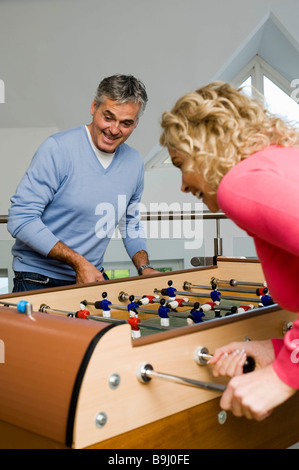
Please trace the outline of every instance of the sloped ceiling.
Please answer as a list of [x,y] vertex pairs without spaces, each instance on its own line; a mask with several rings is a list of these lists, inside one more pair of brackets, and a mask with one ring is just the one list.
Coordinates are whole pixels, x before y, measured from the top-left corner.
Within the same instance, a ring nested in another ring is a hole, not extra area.
[[291,82],[295,77],[299,77],[299,45],[279,21],[273,13],[269,13],[238,48],[234,54],[229,60],[217,73],[213,79],[219,79],[224,81],[231,82],[241,69],[257,54],[263,58],[267,62],[289,81]]
[[[238,74],[251,60],[256,55],[260,56],[290,82],[295,78],[299,78],[299,45],[273,13],[269,12],[249,34],[242,44],[239,45],[234,53],[229,59],[217,72],[211,79],[211,81],[218,80],[232,82]],[[167,156],[167,151],[157,144],[147,156],[145,160],[146,167],[148,170],[161,163]]]

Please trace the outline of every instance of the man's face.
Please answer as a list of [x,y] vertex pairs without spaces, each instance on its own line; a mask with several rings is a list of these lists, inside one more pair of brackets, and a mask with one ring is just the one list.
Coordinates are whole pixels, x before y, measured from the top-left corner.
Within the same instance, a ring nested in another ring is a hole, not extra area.
[[93,117],[92,123],[88,125],[94,145],[100,150],[107,153],[114,153],[117,147],[121,144],[126,141],[138,124],[138,116],[141,105],[133,102],[119,103],[117,101],[106,98],[96,109],[96,103],[94,100],[91,106],[91,114]]

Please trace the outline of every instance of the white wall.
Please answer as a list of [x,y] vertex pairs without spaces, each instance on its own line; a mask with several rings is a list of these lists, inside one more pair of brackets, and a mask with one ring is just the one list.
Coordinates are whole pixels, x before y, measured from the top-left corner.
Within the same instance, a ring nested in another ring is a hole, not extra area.
[[29,127],[52,127],[63,129],[90,121],[89,107],[98,83],[103,77],[117,72],[132,73],[143,80],[147,87],[150,100],[146,113],[130,142],[145,156],[158,141],[160,116],[162,112],[170,107],[179,95],[209,81],[228,60],[239,46],[271,8],[284,25],[299,42],[299,34],[297,22],[299,15],[299,2],[295,0],[212,0],[208,2],[204,0],[116,0],[109,2],[102,0],[5,0],[0,2],[0,79],[4,80],[6,101],[0,108],[0,127],[16,128]]

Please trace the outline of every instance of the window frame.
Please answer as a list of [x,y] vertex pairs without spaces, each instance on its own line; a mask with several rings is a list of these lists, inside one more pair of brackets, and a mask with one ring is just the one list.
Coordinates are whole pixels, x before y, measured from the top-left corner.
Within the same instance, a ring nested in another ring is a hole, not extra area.
[[[265,61],[262,57],[257,54],[254,58],[251,59],[248,63],[236,76],[231,83],[233,87],[238,87],[251,75],[253,89],[255,88],[260,93],[264,96],[264,88],[263,77],[264,75],[268,78],[291,98],[293,99],[291,95],[294,90],[291,86],[290,82],[284,77],[275,69]],[[254,89],[253,92],[254,95]]]

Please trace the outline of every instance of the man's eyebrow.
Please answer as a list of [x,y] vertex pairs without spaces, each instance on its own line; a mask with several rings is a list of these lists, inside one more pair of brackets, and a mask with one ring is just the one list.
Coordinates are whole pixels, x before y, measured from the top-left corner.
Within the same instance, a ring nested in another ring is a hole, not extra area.
[[[108,114],[111,117],[115,119],[116,119],[116,117],[110,110],[106,110],[105,109],[104,114]],[[132,119],[123,119],[122,123],[123,122],[125,122],[130,124],[134,124],[135,121]]]
[[115,116],[112,112],[108,110],[104,110],[103,112],[104,114],[108,114],[112,117],[115,118]]

